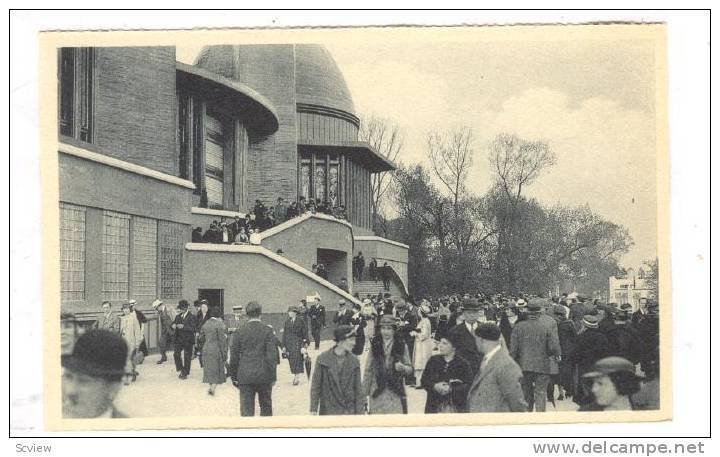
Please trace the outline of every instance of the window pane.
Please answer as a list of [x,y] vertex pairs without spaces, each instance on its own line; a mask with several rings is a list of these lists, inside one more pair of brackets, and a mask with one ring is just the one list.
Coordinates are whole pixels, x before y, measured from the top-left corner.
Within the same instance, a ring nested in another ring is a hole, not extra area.
[[133,217],[133,244],[132,277],[133,299],[150,301],[156,298],[157,290],[157,222],[153,219],[138,217]]
[[85,208],[68,204],[60,203],[60,262],[61,284],[61,303],[84,300],[85,274]]
[[301,163],[300,168],[300,195],[306,198],[310,198],[310,161]]
[[59,96],[60,100],[59,127],[61,135],[73,136],[73,121],[75,66],[75,48],[60,48],[60,92]]
[[128,276],[129,254],[129,215],[114,212],[105,210],[103,214],[103,243],[102,247],[103,255],[103,289],[102,294],[104,300],[123,300],[128,299]]
[[326,197],[325,194],[326,172],[325,165],[324,163],[317,163],[315,169],[314,181],[315,195],[316,200],[320,202],[324,201]]
[[330,172],[329,178],[328,189],[329,194],[328,197],[329,202],[334,206],[336,206],[338,202],[338,188],[339,164],[332,164],[332,161],[330,167],[329,173]]
[[79,94],[78,92],[79,132],[80,140],[88,142],[92,141],[92,114],[93,109],[92,102],[93,80],[93,52],[92,48],[79,48],[79,55],[78,70],[77,74]]
[[182,298],[182,271],[183,253],[185,238],[184,234],[188,230],[184,225],[166,221],[158,221],[158,232],[160,248],[161,297],[167,299],[173,299]]
[[220,120],[209,115],[206,115],[205,120],[206,131],[205,150],[205,161],[206,189],[208,200],[208,206],[215,207],[222,207],[224,194],[224,147],[223,126]]

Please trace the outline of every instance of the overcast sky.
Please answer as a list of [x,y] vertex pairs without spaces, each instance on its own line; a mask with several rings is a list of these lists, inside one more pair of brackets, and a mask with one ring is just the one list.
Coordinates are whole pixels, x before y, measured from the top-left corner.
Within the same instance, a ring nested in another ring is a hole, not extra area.
[[[580,205],[586,203],[605,217],[628,228],[636,244],[623,259],[625,266],[639,266],[642,261],[656,257],[657,230],[656,221],[655,76],[653,43],[648,41],[579,41],[443,43],[341,43],[336,40],[325,44],[336,60],[348,83],[358,114],[375,114],[397,124],[403,132],[406,142],[400,158],[403,163],[426,163],[425,138],[428,132],[468,127],[473,129],[475,157],[470,188],[480,193],[488,188],[491,178],[487,157],[487,145],[500,132],[516,133],[527,140],[545,140],[557,154],[557,164],[527,189],[527,194],[546,204]],[[201,46],[178,49],[178,59],[191,64]]]

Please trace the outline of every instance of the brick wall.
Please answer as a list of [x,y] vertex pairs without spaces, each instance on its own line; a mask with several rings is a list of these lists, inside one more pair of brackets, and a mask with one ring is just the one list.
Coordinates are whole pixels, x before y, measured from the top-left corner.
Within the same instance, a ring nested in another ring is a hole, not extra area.
[[107,47],[96,49],[96,61],[97,83],[95,94],[95,145],[103,153],[130,162],[177,176],[178,165],[175,134],[176,124],[176,92],[175,47]]

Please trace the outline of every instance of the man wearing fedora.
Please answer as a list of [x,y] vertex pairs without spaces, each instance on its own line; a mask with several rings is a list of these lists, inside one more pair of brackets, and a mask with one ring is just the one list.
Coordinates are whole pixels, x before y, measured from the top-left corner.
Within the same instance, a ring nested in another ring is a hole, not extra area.
[[77,341],[71,354],[62,356],[62,406],[64,418],[120,418],[127,417],[116,409],[113,403],[121,388],[128,351],[125,341],[118,334],[100,329],[93,329],[80,336]]
[[166,305],[161,300],[157,299],[152,304],[153,309],[157,312],[159,321],[160,333],[158,343],[159,351],[162,357],[157,362],[157,364],[161,364],[167,361],[166,352],[172,340],[173,332],[172,326],[173,320],[166,308]]
[[187,379],[190,372],[196,328],[196,318],[189,310],[189,303],[184,299],[179,301],[178,306],[178,312],[171,327],[174,331],[174,362],[180,379]]
[[518,363],[522,370],[523,376],[522,385],[529,411],[533,411],[533,405],[536,412],[546,412],[547,390],[554,363],[556,364],[561,352],[556,321],[543,313],[543,307],[548,306],[547,299],[535,298],[528,303],[528,319],[516,323],[511,335],[510,354]]
[[577,336],[574,349],[571,355],[571,361],[574,367],[575,379],[576,386],[573,401],[579,405],[583,405],[592,401],[592,395],[581,381],[583,375],[590,371],[593,365],[599,360],[609,355],[610,347],[607,337],[599,329],[599,320],[596,314],[587,314],[583,317],[582,324],[583,325]]
[[483,355],[479,352],[475,338],[475,332],[479,324],[477,322],[481,312],[481,307],[477,299],[470,297],[465,297],[462,302],[462,321],[456,325],[450,330],[450,334],[457,343],[456,352],[469,363],[474,378],[478,372]]

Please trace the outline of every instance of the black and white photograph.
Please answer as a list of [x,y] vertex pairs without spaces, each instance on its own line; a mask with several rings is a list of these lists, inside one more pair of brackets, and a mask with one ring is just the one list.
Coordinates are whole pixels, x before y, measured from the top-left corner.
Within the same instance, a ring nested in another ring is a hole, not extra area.
[[43,413],[47,430],[73,431],[187,428],[363,427],[667,421],[673,417],[673,373],[684,366],[672,357],[673,293],[670,282],[670,163],[668,146],[667,25],[631,22],[560,25],[248,29],[141,31],[44,31],[39,34],[41,165],[43,201]]

